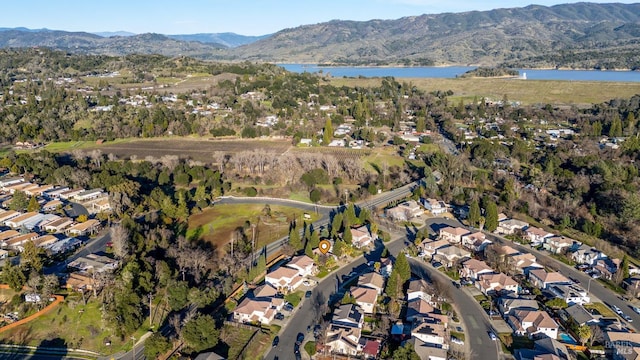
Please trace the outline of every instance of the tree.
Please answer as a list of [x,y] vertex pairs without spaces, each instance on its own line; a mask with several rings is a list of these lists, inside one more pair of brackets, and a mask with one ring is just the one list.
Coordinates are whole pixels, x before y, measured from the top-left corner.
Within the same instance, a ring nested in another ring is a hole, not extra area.
[[11,199],[11,201],[9,205],[9,209],[12,210],[17,211],[21,211],[25,209],[27,207],[29,200],[27,196],[24,192],[20,191],[15,191]]
[[186,323],[182,330],[182,335],[183,339],[189,348],[190,348],[195,352],[199,352],[213,347],[218,343],[219,337],[219,331],[216,327],[214,319],[209,315],[204,315],[200,314]]
[[129,241],[130,235],[129,230],[120,223],[115,225],[110,228],[110,235],[112,244],[113,254],[119,258],[123,258],[129,254],[129,248],[130,250]]
[[401,286],[402,281],[398,272],[394,267],[389,277],[385,288],[385,292],[390,298],[394,299],[399,298],[402,294],[402,284]]
[[323,131],[323,145],[326,146],[330,143],[333,136],[333,130],[331,120],[330,118],[327,118]]
[[578,337],[580,342],[583,347],[590,338],[591,336],[591,329],[589,325],[584,325],[577,327],[577,328],[575,332]]
[[498,226],[498,212],[496,202],[489,200],[487,203],[485,211],[486,214],[485,227],[487,231],[492,232],[496,230]]
[[420,360],[420,358],[416,352],[415,351],[412,344],[408,342],[406,342],[404,346],[398,348],[393,354],[393,360]]
[[167,302],[169,306],[172,310],[177,311],[182,309],[188,304],[188,300],[189,288],[188,283],[184,281],[179,281],[171,283],[167,287]]
[[620,118],[618,114],[615,114],[613,120],[612,118],[611,124],[609,130],[609,134],[608,134],[610,138],[619,137],[623,136],[622,135],[622,123]]
[[147,359],[155,359],[158,355],[166,353],[167,351],[171,349],[171,343],[160,333],[156,332],[151,335],[144,343],[144,354]]
[[303,245],[301,239],[297,226],[293,226],[290,231],[289,236],[289,243],[295,251],[302,249]]
[[319,189],[315,188],[313,188],[310,192],[310,200],[315,204],[319,202],[321,198],[321,192]]
[[345,227],[343,234],[343,240],[345,244],[351,245],[353,240],[353,236],[351,232],[351,228],[349,227]]
[[411,272],[410,267],[408,261],[404,252],[401,252],[398,256],[394,265],[394,270],[397,270],[400,277],[401,282],[401,286],[404,286],[404,283],[409,280],[411,276]]
[[15,291],[21,291],[22,287],[26,284],[26,278],[21,268],[13,265],[11,261],[5,261],[5,265],[2,272],[3,277],[3,281],[9,285],[9,287]]
[[343,221],[343,217],[342,213],[336,213],[333,217],[331,224],[330,237],[334,238],[337,236],[341,229]]
[[340,257],[343,255],[344,251],[345,243],[341,240],[339,239],[334,242],[334,243],[332,251],[335,256]]
[[29,269],[34,271],[40,273],[43,267],[44,250],[42,248],[38,247],[31,241],[24,242],[24,249],[21,256],[21,264],[24,264],[25,269]]
[[40,210],[40,205],[37,200],[36,197],[31,197],[27,206],[27,211],[30,212],[39,212]]
[[481,214],[479,204],[477,200],[474,200],[471,204],[469,210],[468,220],[471,227],[478,227],[480,220]]

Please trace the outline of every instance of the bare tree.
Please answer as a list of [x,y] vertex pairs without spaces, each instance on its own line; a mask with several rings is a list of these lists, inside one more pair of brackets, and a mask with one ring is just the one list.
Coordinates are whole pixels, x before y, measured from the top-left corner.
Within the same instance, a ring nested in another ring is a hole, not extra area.
[[588,340],[590,347],[591,345],[592,347],[595,342],[602,342],[604,339],[604,334],[601,328],[597,325],[590,325],[591,333],[590,331],[590,336]]
[[110,233],[112,244],[112,248],[115,256],[119,258],[123,258],[129,254],[129,231],[124,227],[120,224],[116,224],[110,228]]

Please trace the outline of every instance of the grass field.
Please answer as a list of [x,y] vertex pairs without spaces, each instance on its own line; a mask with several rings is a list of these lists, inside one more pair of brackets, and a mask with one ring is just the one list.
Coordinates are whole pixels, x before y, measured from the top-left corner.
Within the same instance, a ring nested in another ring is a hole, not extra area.
[[[409,82],[421,89],[429,92],[437,90],[451,90],[455,93],[450,100],[457,101],[461,98],[465,100],[470,100],[477,96],[500,100],[506,95],[510,101],[519,101],[525,104],[549,104],[583,105],[602,102],[615,98],[629,98],[636,94],[640,94],[640,83],[580,81],[523,80],[496,78],[474,78],[458,79],[412,78],[410,79],[398,79],[402,82]],[[381,79],[369,78],[362,79],[348,78],[335,78],[330,81],[335,86],[362,86],[369,87],[376,86],[381,83]]]
[[[257,242],[256,247],[260,247],[288,235],[290,222],[295,218],[300,219],[304,212],[294,208],[274,205],[270,205],[272,217],[268,218],[261,215],[264,205],[260,204],[224,204],[209,208],[198,214],[192,215],[189,219],[189,224],[187,232],[187,239],[196,238],[211,243],[217,248],[223,248],[231,239],[236,228],[241,227],[248,221],[252,224],[256,224],[256,234]],[[320,217],[316,214],[310,214],[313,222]],[[251,230],[247,229],[246,234],[251,237]]]
[[[58,308],[26,324],[0,334],[0,341],[4,343],[10,343],[37,346],[43,346],[77,348],[94,351],[104,354],[114,353],[121,349],[131,349],[131,340],[127,339],[123,342],[109,331],[102,329],[101,306],[98,301],[90,301],[85,307],[78,295],[64,301]],[[139,338],[146,329],[142,329],[135,337]],[[110,346],[105,345],[106,340],[111,342]]]
[[595,302],[596,303],[586,304],[584,306],[585,309],[594,309],[598,311],[603,317],[616,317],[616,314],[610,309],[605,305],[603,303]]

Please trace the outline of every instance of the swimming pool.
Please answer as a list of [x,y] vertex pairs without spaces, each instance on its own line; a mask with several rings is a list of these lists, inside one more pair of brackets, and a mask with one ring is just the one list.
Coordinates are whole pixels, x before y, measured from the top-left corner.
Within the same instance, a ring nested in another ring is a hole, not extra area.
[[559,333],[558,336],[558,340],[564,343],[575,345],[577,345],[577,344],[576,340],[571,337],[568,333]]

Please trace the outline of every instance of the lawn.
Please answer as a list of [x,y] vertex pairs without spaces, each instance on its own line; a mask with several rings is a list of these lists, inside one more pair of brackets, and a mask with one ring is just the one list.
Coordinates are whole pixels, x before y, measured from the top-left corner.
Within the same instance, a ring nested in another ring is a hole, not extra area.
[[[75,348],[93,351],[103,354],[110,354],[122,350],[131,350],[132,342],[128,337],[123,341],[113,335],[111,330],[102,328],[101,306],[98,301],[89,301],[87,305],[82,305],[82,301],[79,296],[74,296],[68,298],[55,309],[44,315],[28,323],[0,334],[0,341],[4,343],[11,343],[36,346],[43,344],[48,344],[52,347],[63,346],[69,348]],[[138,339],[147,329],[142,329],[134,335]],[[104,345],[107,340],[111,342],[110,346]]]
[[[247,221],[256,225],[256,249],[288,235],[289,225],[294,218],[301,219],[304,211],[294,208],[276,205],[270,205],[271,211],[271,217],[262,215],[265,205],[259,204],[218,204],[190,217],[188,222],[187,239],[199,239],[211,243],[218,248],[222,248],[231,241],[237,228],[245,226]],[[250,239],[253,234],[251,228],[246,228],[245,233]],[[311,221],[315,221],[319,218],[318,214],[310,213]]]
[[363,157],[363,162],[365,165],[365,169],[372,172],[378,172],[382,170],[385,164],[389,167],[394,166],[398,166],[403,167],[405,160],[401,156],[397,154],[396,150],[392,147],[383,147],[381,148],[377,148],[376,151],[367,156]]
[[464,333],[460,332],[451,331],[450,333],[451,337],[454,337],[460,340],[465,341],[465,337]]
[[584,307],[586,309],[594,309],[598,311],[603,317],[616,317],[616,314],[609,308],[604,304],[599,302],[595,302],[590,304],[585,304]]
[[228,354],[225,358],[232,359],[236,359],[255,331],[242,328],[225,325],[222,329],[221,333],[220,338],[228,347]]
[[298,291],[288,294],[284,297],[285,300],[295,307],[301,302],[303,294],[302,291]]

